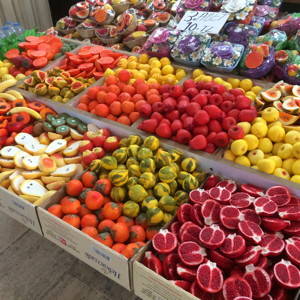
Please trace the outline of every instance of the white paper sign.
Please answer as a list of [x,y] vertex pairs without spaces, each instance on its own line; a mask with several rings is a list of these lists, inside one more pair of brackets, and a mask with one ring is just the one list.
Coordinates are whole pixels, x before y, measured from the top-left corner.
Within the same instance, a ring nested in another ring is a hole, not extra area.
[[215,12],[193,11],[187,11],[177,26],[177,30],[186,31],[188,30],[193,31],[197,31],[204,34],[207,33],[214,34],[218,34],[224,25],[228,18],[229,18],[230,14],[226,13]]

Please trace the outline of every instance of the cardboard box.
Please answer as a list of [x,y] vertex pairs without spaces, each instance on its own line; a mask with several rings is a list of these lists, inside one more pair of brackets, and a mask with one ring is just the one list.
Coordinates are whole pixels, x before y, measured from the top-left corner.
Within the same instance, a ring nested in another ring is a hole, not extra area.
[[42,236],[42,232],[36,211],[36,206],[29,202],[14,194],[0,186],[0,211],[4,213],[26,226]]
[[[155,299],[160,300],[200,300],[196,297],[170,282],[170,281],[159,275],[150,269],[144,266],[141,262],[143,258],[145,252],[150,250],[152,246],[147,245],[136,258],[133,264],[133,283],[134,291],[135,295],[136,295],[144,300],[151,300]],[[296,300],[300,300],[300,288],[294,297],[290,299]]]
[[[132,290],[130,271],[130,264],[128,259],[122,255],[114,251],[77,229],[60,219],[49,213],[46,209],[40,207],[37,209],[44,237],[46,238],[98,271],[127,289]],[[57,193],[42,206],[46,208],[53,204],[57,203],[66,195],[64,190],[62,190]]]

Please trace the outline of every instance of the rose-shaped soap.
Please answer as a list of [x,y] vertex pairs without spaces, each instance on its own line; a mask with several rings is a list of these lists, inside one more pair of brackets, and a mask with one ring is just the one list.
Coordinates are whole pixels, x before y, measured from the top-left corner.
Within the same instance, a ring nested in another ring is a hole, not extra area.
[[201,41],[199,37],[191,35],[188,35],[187,37],[181,40],[178,44],[178,49],[184,54],[189,54],[193,52],[197,51],[201,43]]
[[233,57],[234,51],[230,45],[228,45],[221,43],[219,43],[215,45],[211,48],[212,53],[213,53],[219,57],[223,59],[229,59]]
[[204,1],[205,0],[185,0],[185,5],[186,7],[191,9],[195,9],[201,5]]
[[226,11],[230,13],[234,13],[245,8],[247,4],[247,0],[230,0],[226,2],[224,7]]
[[164,28],[157,28],[151,35],[149,38],[149,41],[154,44],[163,43],[167,41],[169,36],[169,32],[168,29]]
[[234,43],[241,44],[245,46],[247,45],[247,37],[245,32],[233,32],[229,34],[228,39],[229,42]]

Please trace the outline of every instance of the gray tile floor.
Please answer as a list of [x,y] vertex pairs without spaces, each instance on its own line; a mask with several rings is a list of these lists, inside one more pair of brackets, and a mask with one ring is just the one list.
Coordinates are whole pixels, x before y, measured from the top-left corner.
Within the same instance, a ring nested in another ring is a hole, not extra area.
[[0,300],[7,300],[72,300],[134,300],[139,299],[131,293],[63,250],[11,218],[0,212]]

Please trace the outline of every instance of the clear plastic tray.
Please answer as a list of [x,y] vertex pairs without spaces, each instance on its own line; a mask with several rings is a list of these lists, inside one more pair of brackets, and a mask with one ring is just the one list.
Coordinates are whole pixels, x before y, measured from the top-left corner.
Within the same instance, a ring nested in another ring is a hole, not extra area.
[[212,42],[209,47],[204,50],[204,55],[201,60],[201,63],[207,68],[214,71],[225,72],[230,72],[234,70],[237,66],[243,54],[244,50],[244,46],[239,44],[232,44],[228,42]]

